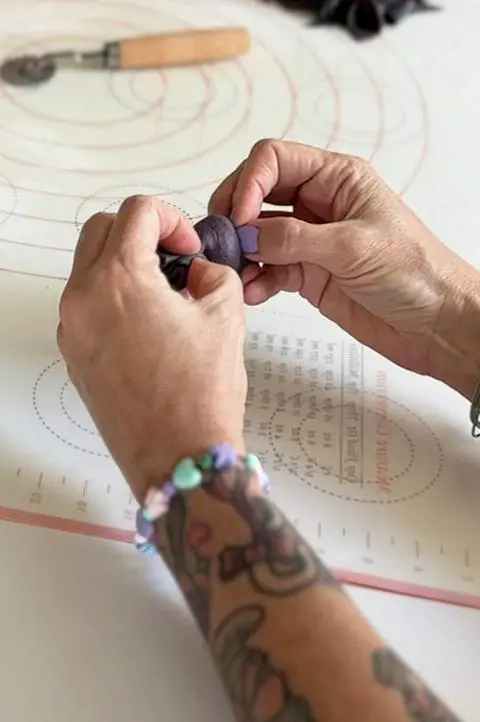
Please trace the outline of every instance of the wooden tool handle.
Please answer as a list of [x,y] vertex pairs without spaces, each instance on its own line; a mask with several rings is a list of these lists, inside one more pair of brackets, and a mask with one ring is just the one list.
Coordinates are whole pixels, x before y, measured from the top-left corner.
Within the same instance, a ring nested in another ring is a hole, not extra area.
[[202,63],[212,61],[236,57],[248,51],[250,44],[250,36],[247,28],[237,27],[184,31],[172,33],[126,39],[118,41],[119,69],[145,68]]

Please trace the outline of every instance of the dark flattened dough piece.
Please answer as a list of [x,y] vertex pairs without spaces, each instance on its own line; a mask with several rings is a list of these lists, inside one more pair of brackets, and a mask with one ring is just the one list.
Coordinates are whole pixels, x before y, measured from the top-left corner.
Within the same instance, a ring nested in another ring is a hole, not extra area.
[[247,262],[242,251],[237,233],[234,225],[227,216],[219,215],[209,215],[197,223],[194,227],[202,242],[202,249],[205,256],[209,261],[218,263],[229,266],[239,273],[243,270]]
[[313,25],[332,24],[342,26],[357,40],[375,36],[380,33],[385,25],[393,25],[400,21],[406,15],[422,11],[439,10],[438,6],[433,4],[428,0],[275,0],[281,5],[287,8],[308,11],[312,13],[312,21]]
[[160,269],[166,277],[171,287],[177,291],[181,291],[186,287],[189,267],[195,257],[204,255],[201,253],[190,255],[184,255],[172,254],[161,246],[158,246],[157,251],[159,258]]

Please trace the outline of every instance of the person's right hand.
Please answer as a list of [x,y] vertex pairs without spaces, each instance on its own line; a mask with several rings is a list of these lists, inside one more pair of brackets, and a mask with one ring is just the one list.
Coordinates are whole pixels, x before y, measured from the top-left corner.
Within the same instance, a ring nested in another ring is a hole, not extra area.
[[200,240],[189,221],[174,208],[151,197],[135,196],[125,200],[116,215],[97,213],[84,224],[76,249],[72,271],[61,298],[58,343],[67,364],[68,373],[112,455],[139,501],[152,480],[165,482],[178,460],[185,456],[200,454],[215,443],[226,442],[243,452],[243,420],[247,387],[243,353],[244,341],[244,309],[242,287],[237,274],[230,268],[195,258],[188,273],[186,293],[178,293],[172,289],[160,269],[157,251],[159,243],[174,254],[194,254],[200,250]]
[[[244,272],[245,298],[248,304],[262,303],[280,291],[298,292],[323,313],[360,341],[403,367],[441,379],[467,396],[471,396],[480,371],[480,352],[471,345],[470,336],[476,333],[480,322],[480,275],[438,240],[390,188],[381,181],[367,162],[361,159],[290,142],[264,140],[256,144],[245,161],[220,185],[211,198],[208,212],[230,215],[236,226],[244,226],[241,233],[251,264]],[[264,202],[277,206],[292,206],[293,212],[261,210]]]

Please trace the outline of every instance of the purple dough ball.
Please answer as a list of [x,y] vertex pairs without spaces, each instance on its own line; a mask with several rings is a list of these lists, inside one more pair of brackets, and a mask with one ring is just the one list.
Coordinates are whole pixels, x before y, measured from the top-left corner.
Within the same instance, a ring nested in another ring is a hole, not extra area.
[[239,239],[234,225],[226,216],[218,215],[209,215],[197,223],[194,227],[202,242],[202,247],[203,253],[208,260],[214,262],[229,266],[239,273],[243,270],[247,263],[241,248]]

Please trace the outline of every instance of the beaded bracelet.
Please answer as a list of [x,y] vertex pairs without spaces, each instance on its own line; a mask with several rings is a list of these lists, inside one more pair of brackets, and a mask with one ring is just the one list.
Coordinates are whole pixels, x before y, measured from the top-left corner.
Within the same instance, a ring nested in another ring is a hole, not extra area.
[[143,504],[138,510],[136,518],[136,531],[134,542],[137,550],[143,554],[151,554],[156,553],[156,547],[152,540],[155,535],[155,522],[167,513],[172,498],[177,494],[200,486],[205,480],[206,472],[210,472],[208,476],[209,480],[213,480],[211,471],[219,473],[240,465],[244,469],[254,473],[258,476],[262,490],[267,494],[270,490],[270,483],[257,456],[250,454],[241,456],[229,445],[224,442],[211,448],[197,460],[190,458],[183,459],[176,464],[170,479],[161,486],[153,486],[148,489]]

